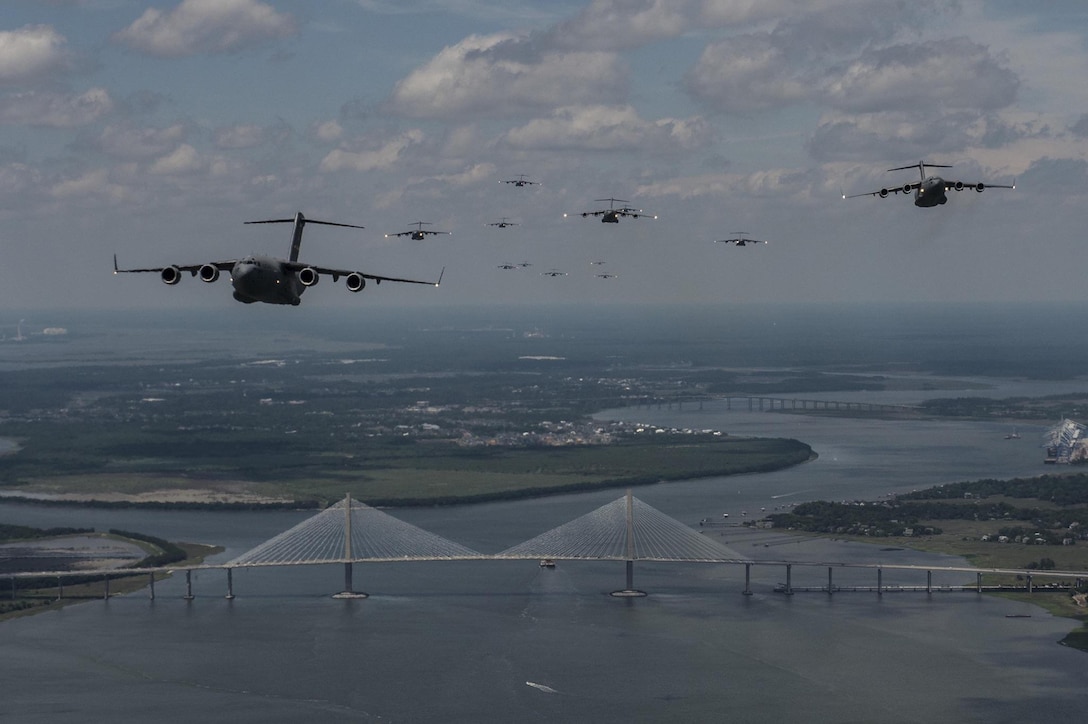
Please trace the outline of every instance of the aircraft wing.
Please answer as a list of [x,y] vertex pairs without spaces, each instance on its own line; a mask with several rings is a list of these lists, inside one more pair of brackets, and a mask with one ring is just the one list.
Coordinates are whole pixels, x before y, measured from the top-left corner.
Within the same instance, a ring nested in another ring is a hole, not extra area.
[[444,272],[444,266],[437,281],[429,281],[400,278],[371,274],[354,270],[335,269],[305,264],[296,262],[285,263],[285,268],[291,271],[297,272],[302,269],[309,267],[320,274],[332,276],[335,282],[341,277],[356,273],[366,279],[379,283],[383,281],[420,284],[428,285],[436,287],[440,285]]
[[999,188],[1016,189],[1015,183],[1011,185],[1005,185],[980,182],[945,181],[945,190],[962,189],[974,189],[980,191],[986,188]]
[[[123,269],[119,268],[116,255],[114,255],[114,273],[160,273],[170,266],[151,268],[139,268]],[[220,271],[228,271],[232,270],[238,260],[228,260],[224,261],[209,262],[207,265],[213,266]],[[205,264],[194,264],[190,265],[171,265],[180,272],[187,272],[195,276],[201,267],[205,266]]]
[[877,196],[883,198],[890,194],[909,193],[919,188],[920,183],[916,182],[914,183],[906,184],[899,186],[883,188],[877,191],[863,193],[850,195],[843,194],[843,199],[854,198],[864,196]]

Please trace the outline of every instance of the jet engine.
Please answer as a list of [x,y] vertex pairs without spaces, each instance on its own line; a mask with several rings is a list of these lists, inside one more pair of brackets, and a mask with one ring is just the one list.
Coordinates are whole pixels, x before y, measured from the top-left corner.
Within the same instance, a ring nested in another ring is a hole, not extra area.
[[209,283],[217,281],[220,275],[220,271],[214,264],[203,264],[198,271],[198,275],[201,280]]
[[366,286],[366,280],[364,276],[357,272],[351,272],[345,278],[345,283],[348,290],[352,292],[359,292]]
[[985,188],[984,183],[980,182],[979,182],[974,187],[977,192],[981,193],[984,189]]
[[911,184],[904,184],[902,191],[905,194],[909,194],[911,191]]
[[311,267],[305,267],[298,271],[298,279],[303,286],[308,287],[316,285],[319,281],[320,277],[318,272]]
[[889,190],[886,188],[882,188],[879,192],[879,196],[882,198],[886,198],[889,194]]
[[181,279],[181,273],[178,267],[174,266],[166,266],[160,273],[161,278],[164,283],[168,285],[177,285]]
[[956,191],[960,191],[964,189],[964,185],[962,181],[957,181],[954,183],[954,187]]

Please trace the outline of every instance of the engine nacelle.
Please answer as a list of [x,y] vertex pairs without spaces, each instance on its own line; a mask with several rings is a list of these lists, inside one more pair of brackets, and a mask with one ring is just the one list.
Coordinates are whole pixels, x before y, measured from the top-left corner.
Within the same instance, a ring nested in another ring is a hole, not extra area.
[[981,193],[984,189],[985,188],[984,183],[980,182],[979,182],[974,187],[976,191],[977,192]]
[[902,188],[902,192],[905,194],[910,194],[911,190],[912,190],[911,185],[912,184],[905,184]]
[[169,266],[162,269],[160,275],[163,282],[168,285],[177,285],[181,279],[181,273],[179,268],[175,266]]
[[956,191],[962,191],[964,187],[964,185],[962,181],[957,181],[954,183],[954,187]]
[[879,196],[882,198],[886,198],[889,194],[889,190],[886,188],[882,188],[879,192]]
[[220,271],[214,264],[203,264],[198,270],[198,275],[201,280],[205,282],[210,283],[217,281],[220,275]]
[[303,267],[298,273],[298,278],[301,284],[306,287],[314,286],[319,282],[320,276],[318,272],[311,267]]
[[348,290],[352,292],[359,292],[366,286],[366,280],[364,276],[357,272],[351,272],[345,278],[345,284]]

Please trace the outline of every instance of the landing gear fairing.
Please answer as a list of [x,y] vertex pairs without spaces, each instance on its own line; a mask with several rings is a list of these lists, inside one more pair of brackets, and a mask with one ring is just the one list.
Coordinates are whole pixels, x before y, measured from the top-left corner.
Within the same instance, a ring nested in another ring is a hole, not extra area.
[[245,224],[294,223],[294,231],[288,259],[260,256],[250,256],[239,259],[188,265],[170,265],[165,267],[121,269],[114,254],[114,273],[157,273],[166,285],[177,285],[185,272],[208,283],[217,281],[223,271],[229,272],[235,300],[247,304],[258,302],[296,306],[300,304],[302,292],[319,282],[321,275],[331,276],[334,282],[344,276],[346,286],[350,292],[360,292],[369,280],[379,284],[383,281],[439,286],[443,274],[434,282],[384,276],[353,270],[338,269],[300,263],[298,259],[303,229],[307,223],[352,228],[364,228],[356,225],[307,219],[299,211],[294,218],[253,221]]

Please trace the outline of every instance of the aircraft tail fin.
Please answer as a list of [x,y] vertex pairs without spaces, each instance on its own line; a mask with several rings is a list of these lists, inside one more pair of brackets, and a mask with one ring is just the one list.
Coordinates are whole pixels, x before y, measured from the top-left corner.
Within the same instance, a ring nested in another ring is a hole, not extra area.
[[919,161],[917,164],[913,164],[906,166],[889,169],[887,171],[893,171],[917,168],[920,174],[920,180],[925,181],[925,168],[951,168],[951,165],[939,164],[933,164],[923,161]]
[[362,226],[351,224],[323,221],[305,218],[302,212],[297,212],[294,218],[248,221],[243,223],[248,224],[287,223],[294,223],[294,230],[289,257],[290,262],[297,262],[300,250],[303,229],[307,223],[352,228],[366,228]]

